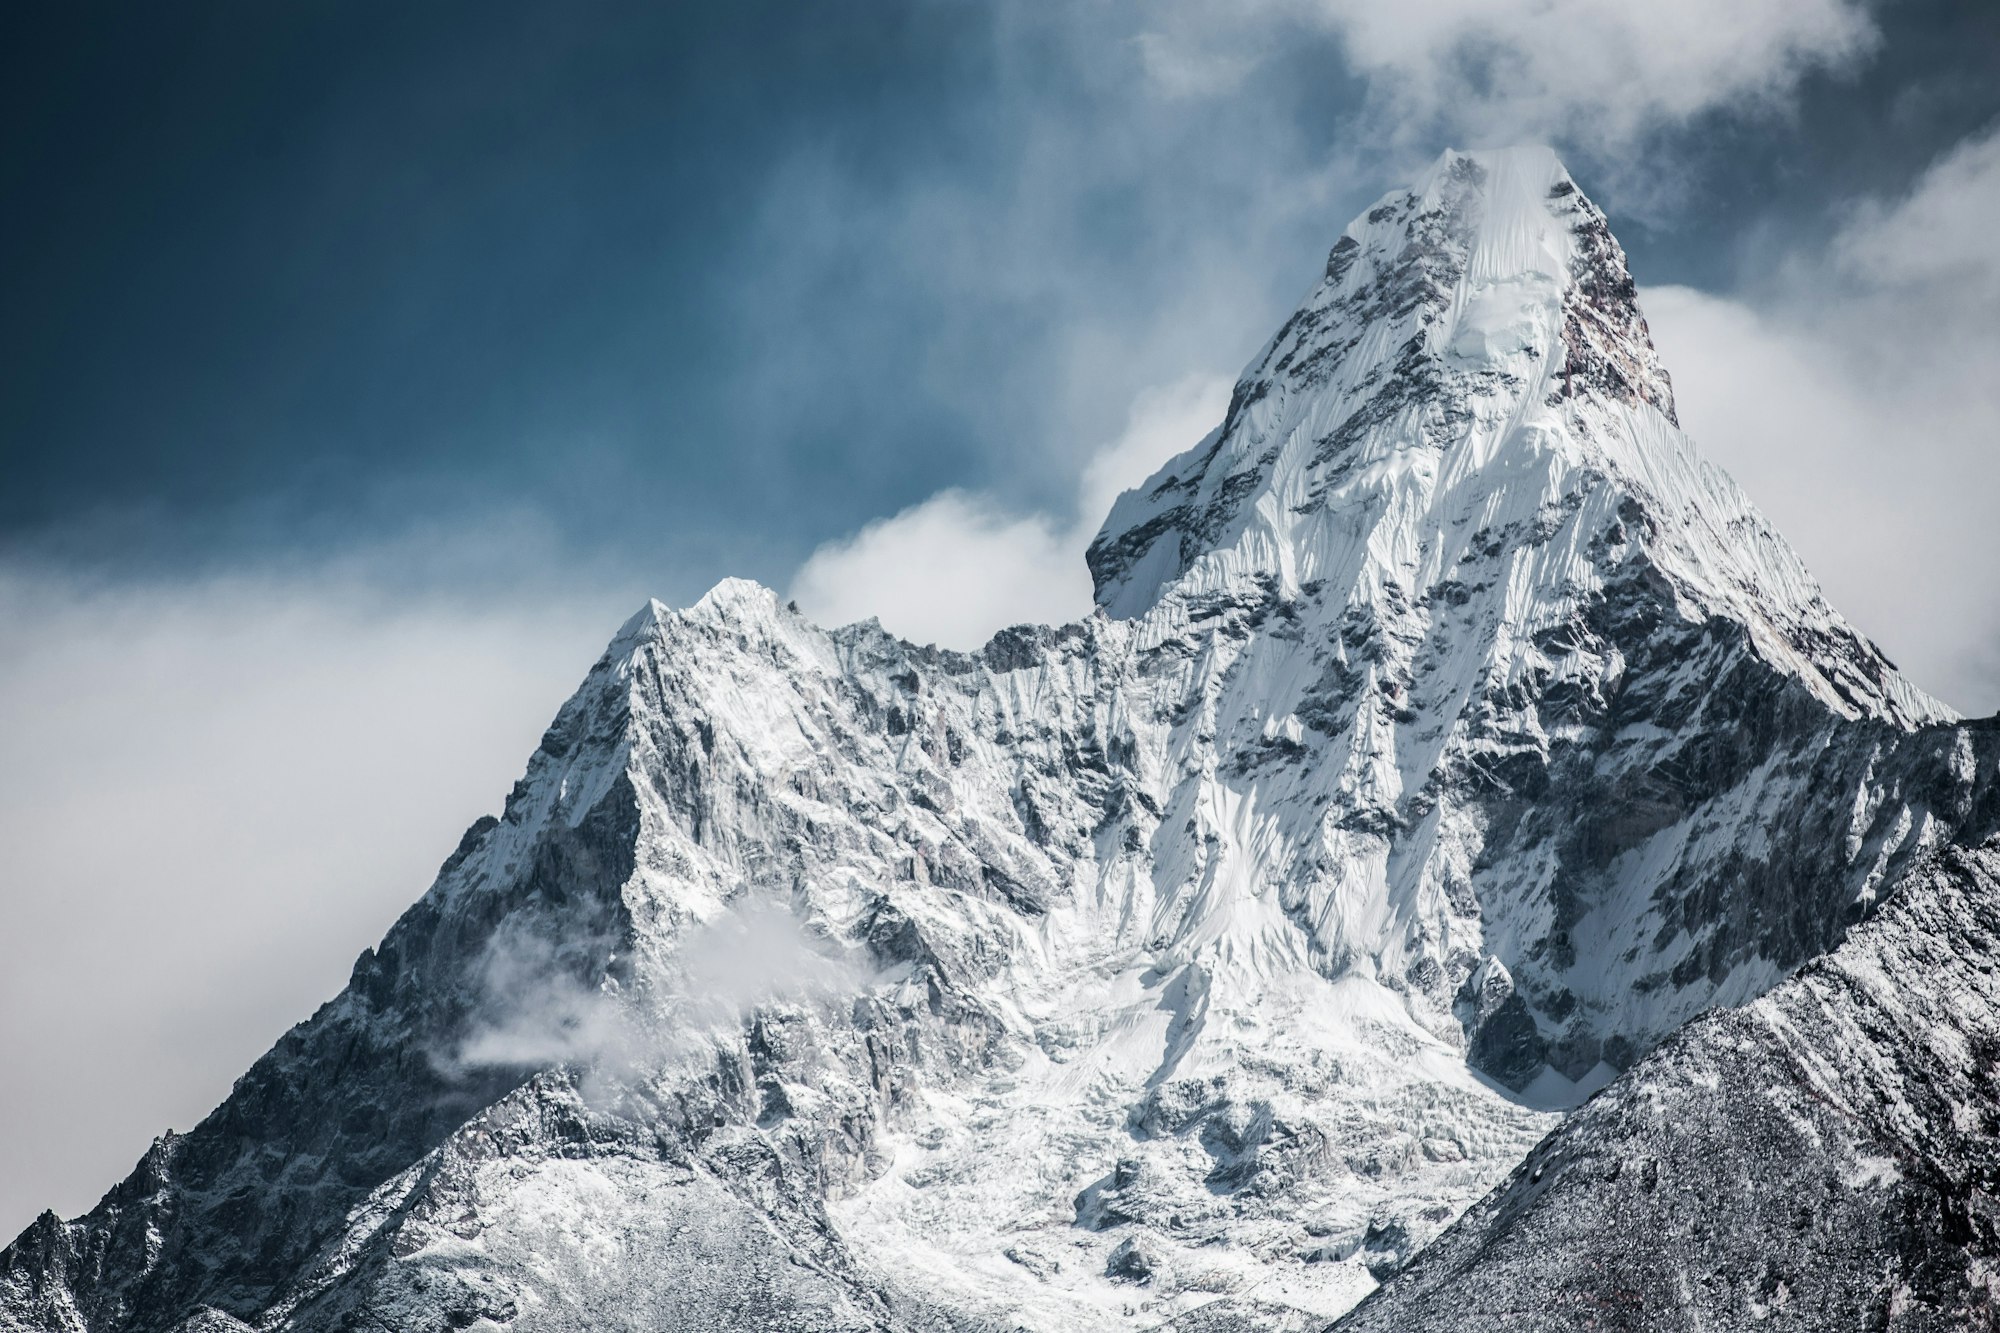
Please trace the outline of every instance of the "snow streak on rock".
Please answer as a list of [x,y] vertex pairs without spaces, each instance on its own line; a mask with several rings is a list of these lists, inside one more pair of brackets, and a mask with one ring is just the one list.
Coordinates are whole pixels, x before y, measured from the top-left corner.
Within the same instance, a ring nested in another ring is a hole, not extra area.
[[1345,1311],[1505,1175],[1562,1114],[1693,1016],[1753,998],[1832,945],[1919,859],[1988,823],[1994,744],[1909,685],[1828,607],[1790,549],[1681,435],[1617,242],[1549,153],[1448,153],[1416,188],[1387,197],[1341,237],[1322,282],[1242,378],[1222,427],[1119,502],[1089,554],[1101,610],[1081,625],[1007,630],[974,655],[910,646],[869,625],[822,631],[752,584],[728,581],[685,612],[651,606],[628,624],[550,729],[500,819],[481,821],[338,998],[286,1037],[191,1134],[169,1137],[85,1219],[42,1219],[0,1258],[0,1329],[675,1328],[979,1329],[1304,1328]]

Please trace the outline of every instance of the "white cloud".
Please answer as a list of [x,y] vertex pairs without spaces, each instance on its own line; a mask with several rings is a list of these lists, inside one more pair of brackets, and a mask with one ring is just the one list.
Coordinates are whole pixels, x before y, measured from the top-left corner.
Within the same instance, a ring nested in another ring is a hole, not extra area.
[[161,1129],[191,1127],[278,1035],[340,989],[353,960],[423,891],[465,825],[498,807],[542,729],[637,598],[539,594],[509,604],[397,592],[357,572],[418,558],[408,547],[285,576],[95,585],[49,570],[0,565],[0,724],[8,759],[0,769],[0,845],[8,852],[0,908],[0,1107],[0,1234],[10,1236],[46,1206],[74,1215],[127,1172]]
[[1224,6],[1188,0],[1160,8],[1141,44],[1142,66],[1160,91],[1171,96],[1229,92],[1256,62],[1284,44],[1287,29],[1319,29],[1339,39],[1348,68],[1366,80],[1380,116],[1367,132],[1430,148],[1439,134],[1465,136],[1476,143],[1551,137],[1600,151],[1629,147],[1657,128],[1686,121],[1716,107],[1781,106],[1804,74],[1816,68],[1841,67],[1872,50],[1879,36],[1862,0],[1673,0],[1407,0],[1260,0]]
[[1091,457],[1082,474],[1077,517],[1087,530],[1079,533],[1078,560],[1120,494],[1141,484],[1173,456],[1195,445],[1224,418],[1234,381],[1219,375],[1191,375],[1169,384],[1144,390],[1132,400],[1124,430],[1118,439]]
[[1007,515],[992,498],[954,488],[814,551],[796,575],[789,594],[811,617],[835,626],[874,617],[904,639],[965,650],[980,647],[996,630],[1020,623],[1060,624],[1087,614],[1093,595],[1083,553],[1118,493],[1141,482],[1172,455],[1191,446],[1221,420],[1231,382],[1215,375],[1197,375],[1142,392],[1133,402],[1121,437],[1094,455],[1083,470],[1075,515]]
[[1990,572],[2000,566],[2000,525],[1992,520],[1992,498],[2000,489],[2000,391],[1990,371],[2000,360],[2000,321],[1992,316],[1993,257],[1970,221],[2000,206],[2000,136],[1988,135],[1947,153],[1902,200],[1878,201],[1859,210],[1823,258],[1795,257],[1759,306],[1681,288],[1650,289],[1641,296],[1664,360],[1674,376],[1682,421],[1708,454],[1730,470],[1795,545],[1836,604],[1918,683],[1961,709],[1981,714],[2000,708],[2000,601]]
[[880,978],[880,972],[834,940],[815,937],[783,904],[747,897],[732,903],[724,915],[690,930],[680,940],[672,961],[678,975],[666,990],[636,996],[583,985],[576,975],[577,940],[507,932],[492,940],[483,963],[481,1022],[454,1051],[433,1054],[441,1067],[453,1071],[484,1065],[519,1066],[571,1065],[581,1072],[580,1086],[586,1098],[610,1100],[621,1087],[713,1042],[737,1040],[743,1022],[764,1006],[814,1003],[851,995]]
[[949,489],[892,517],[872,523],[853,536],[823,545],[810,556],[794,579],[790,594],[811,617],[834,626],[876,617],[892,631],[910,640],[963,649],[977,648],[997,629],[1014,623],[1067,621],[1089,609],[1091,588],[1079,553],[1070,550],[1066,533],[1041,514],[1014,518],[998,511],[989,497]]
[[1780,98],[1811,68],[1842,63],[1871,48],[1875,31],[1863,7],[1852,0],[1774,0],[1753,4],[1724,0],[1426,0],[1388,6],[1368,0],[1319,0],[1320,13],[1341,32],[1355,68],[1372,76],[1405,118],[1441,119],[1475,131],[1525,135],[1561,130],[1606,144],[1627,140],[1655,124],[1685,120],[1709,108]]
[[1940,296],[1957,304],[1976,302],[1990,322],[1990,302],[2000,297],[2000,247],[1995,247],[1994,220],[2000,217],[2000,130],[1964,141],[1940,158],[1902,199],[1887,203],[1872,200],[1859,208],[1838,241],[1834,252],[1843,268],[1873,285],[1940,285]]

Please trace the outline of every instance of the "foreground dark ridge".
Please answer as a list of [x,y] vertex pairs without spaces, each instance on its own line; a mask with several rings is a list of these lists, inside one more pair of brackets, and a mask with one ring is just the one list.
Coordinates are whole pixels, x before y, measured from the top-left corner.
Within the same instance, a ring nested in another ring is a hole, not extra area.
[[1601,1329],[1962,1330],[2000,1327],[2000,840],[1945,851],[1914,872],[1890,902],[1837,948],[1752,1005],[1699,1018],[1583,1108],[1404,1272],[1335,1326],[1343,1333]]

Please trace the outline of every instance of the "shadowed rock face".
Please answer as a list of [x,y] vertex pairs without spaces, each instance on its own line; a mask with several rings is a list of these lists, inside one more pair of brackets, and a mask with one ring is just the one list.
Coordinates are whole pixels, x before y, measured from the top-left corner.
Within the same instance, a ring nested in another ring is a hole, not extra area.
[[867,624],[828,633],[735,580],[679,613],[652,605],[627,625],[555,721],[500,818],[480,822],[338,998],[286,1037],[201,1126],[166,1140],[86,1218],[41,1220],[0,1257],[0,1330],[791,1328],[861,1329],[1308,1328],[1344,1312],[1501,1179],[1571,1106],[1701,1012],[1754,998],[1836,942],[1918,863],[1993,828],[1995,740],[1913,689],[1827,606],[1789,548],[1681,434],[1616,242],[1550,154],[1528,150],[1447,157],[1350,226],[1300,310],[1245,373],[1223,426],[1119,502],[1090,553],[1101,609],[1081,625],[1009,629],[976,655],[910,646]]
[[1836,948],[1751,1005],[1698,1018],[1572,1117],[1408,1269],[1335,1326],[1340,1330],[1645,1329],[1715,1328],[1961,1330],[2000,1322],[2000,844],[1944,851],[1909,876],[1895,898]]

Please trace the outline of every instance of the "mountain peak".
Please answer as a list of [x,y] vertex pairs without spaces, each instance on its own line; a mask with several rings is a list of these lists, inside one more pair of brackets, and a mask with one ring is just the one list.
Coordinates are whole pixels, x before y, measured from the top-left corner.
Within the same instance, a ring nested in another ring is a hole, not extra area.
[[[1390,192],[1349,224],[1329,254],[1323,278],[1241,376],[1222,428],[1119,502],[1089,553],[1100,604],[1117,616],[1140,615],[1167,585],[1244,531],[1274,489],[1295,480],[1307,494],[1280,502],[1324,501],[1359,462],[1351,446],[1373,437],[1376,453],[1419,447],[1447,453],[1478,439],[1536,447],[1555,437],[1630,434],[1603,415],[1633,416],[1644,433],[1674,435],[1664,447],[1681,451],[1670,382],[1653,349],[1626,260],[1601,211],[1579,191],[1552,150],[1528,147],[1443,154],[1411,189]],[[1602,423],[1595,431],[1574,426],[1572,409],[1587,410]]]
[[[1413,187],[1388,194],[1345,228],[1319,282],[1239,379],[1222,426],[1118,501],[1088,552],[1099,607],[1116,618],[1143,618],[1160,606],[1250,595],[1246,588],[1391,619],[1482,574],[1494,582],[1544,577],[1559,545],[1569,594],[1587,597],[1643,568],[1658,572],[1675,613],[1699,620],[1718,615],[1746,626],[1761,656],[1802,678],[1837,711],[1911,720],[1951,715],[1908,685],[1826,605],[1803,563],[1726,475],[1705,461],[1677,425],[1670,381],[1654,350],[1625,257],[1602,212],[1580,192],[1549,148],[1444,153]],[[1501,639],[1518,631],[1524,605],[1506,601],[1488,608]]]
[[1543,387],[1549,396],[1566,399],[1588,391],[1653,408],[1675,421],[1670,381],[1658,363],[1624,254],[1600,209],[1582,194],[1554,151],[1541,145],[1505,149],[1444,152],[1412,188],[1386,196],[1348,227],[1329,258],[1325,279],[1306,306],[1364,299],[1353,312],[1373,321],[1381,316],[1380,297],[1393,297],[1432,347],[1465,367],[1489,366]]
[[[1371,213],[1392,202],[1415,200],[1419,215],[1456,209],[1460,218],[1472,224],[1484,246],[1501,245],[1493,251],[1488,266],[1506,272],[1522,266],[1518,259],[1508,263],[1503,243],[1530,239],[1559,251],[1564,219],[1548,204],[1578,195],[1576,184],[1553,149],[1535,144],[1496,149],[1468,150],[1446,149],[1408,189],[1385,196]],[[1467,207],[1476,202],[1476,212]]]

